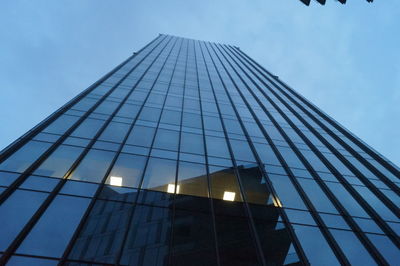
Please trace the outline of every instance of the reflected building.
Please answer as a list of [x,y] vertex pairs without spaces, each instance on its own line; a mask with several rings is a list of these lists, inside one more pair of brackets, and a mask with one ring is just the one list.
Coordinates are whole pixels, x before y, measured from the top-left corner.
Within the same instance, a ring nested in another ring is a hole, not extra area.
[[237,47],[165,35],[159,36],[5,149],[0,155],[0,264],[11,265],[314,265],[395,265],[399,263],[400,193],[399,168],[374,150],[249,57]]

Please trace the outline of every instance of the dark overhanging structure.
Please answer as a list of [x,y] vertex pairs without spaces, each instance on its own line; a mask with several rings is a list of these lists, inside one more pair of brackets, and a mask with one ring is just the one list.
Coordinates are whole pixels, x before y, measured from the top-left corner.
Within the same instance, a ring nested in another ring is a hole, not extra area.
[[[311,2],[311,0],[299,0],[302,2],[306,5],[309,5]],[[322,5],[325,5],[326,1],[327,0],[314,0],[317,2]],[[347,0],[335,0],[341,3],[342,4],[346,4]],[[374,1],[372,0],[366,0],[367,2],[371,3]]]
[[110,72],[5,149],[0,154],[0,265],[277,265],[397,265],[400,257],[399,168],[370,147],[236,47],[161,34]]

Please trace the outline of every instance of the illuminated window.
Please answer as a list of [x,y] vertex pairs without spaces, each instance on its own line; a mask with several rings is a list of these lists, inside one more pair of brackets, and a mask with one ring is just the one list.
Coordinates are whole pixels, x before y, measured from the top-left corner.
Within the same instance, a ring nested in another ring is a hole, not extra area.
[[223,196],[223,200],[230,201],[234,201],[235,197],[235,194],[237,193],[233,192],[225,191]]
[[117,186],[122,186],[122,182],[123,178],[121,177],[111,176],[110,179],[110,185]]
[[[169,193],[174,193],[175,191],[175,185],[173,184],[168,184],[167,191]],[[177,185],[176,192],[178,195],[179,191],[180,187],[181,186]]]

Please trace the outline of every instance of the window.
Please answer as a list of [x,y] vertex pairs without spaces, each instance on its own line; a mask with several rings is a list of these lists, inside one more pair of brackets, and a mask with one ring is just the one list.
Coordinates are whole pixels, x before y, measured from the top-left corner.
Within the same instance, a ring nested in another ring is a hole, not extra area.
[[92,149],[86,155],[75,170],[73,172],[69,178],[71,179],[78,180],[96,182],[102,182],[105,174],[115,154],[114,152],[104,151]]
[[96,119],[86,118],[71,134],[71,136],[83,138],[89,138],[89,139],[93,138],[105,122],[106,121]]
[[43,130],[43,132],[51,133],[54,134],[58,134],[62,135],[63,134],[77,121],[78,121],[79,117],[66,115],[62,115],[59,117]]
[[181,146],[180,148],[181,152],[193,153],[198,154],[204,154],[204,147],[203,136],[201,135],[183,132],[181,134]]
[[198,196],[204,197],[208,197],[208,185],[205,165],[201,164],[192,163],[184,162],[179,162],[178,175],[178,180],[177,189],[179,186],[179,194]]
[[17,250],[17,253],[29,254],[41,256],[57,257],[61,257],[74,232],[80,221],[90,202],[90,199],[68,196],[58,195],[53,201],[22,243]]
[[128,138],[126,142],[128,144],[141,146],[150,147],[151,143],[152,143],[154,134],[155,132],[155,128],[149,127],[140,126],[136,125],[133,129]]
[[15,152],[8,158],[0,164],[0,170],[3,170],[17,172],[23,172],[45,152],[51,145],[50,143],[41,142],[35,141],[29,141]]
[[225,168],[210,166],[210,170],[211,192],[212,198],[230,201],[242,201],[242,197],[241,197],[239,185],[236,177],[233,172],[233,170],[229,168]]
[[141,180],[146,160],[146,157],[135,155],[121,153],[118,158],[113,167],[106,182],[107,184],[119,186],[138,187]]
[[176,161],[172,160],[155,158],[150,158],[143,181],[142,188],[146,189],[159,191],[168,192],[168,185],[175,185]]
[[109,141],[121,143],[126,135],[130,127],[130,125],[114,122],[110,122],[106,129],[103,132],[99,138],[99,140]]
[[64,176],[83,150],[83,148],[74,147],[72,146],[61,145],[37,168],[34,172],[34,174],[39,175],[62,178]]
[[230,158],[230,155],[226,141],[224,138],[215,137],[211,136],[206,136],[207,151],[208,155],[213,156],[219,157]]
[[175,131],[162,129],[158,129],[155,140],[154,147],[157,148],[171,150],[177,150],[178,148],[179,134],[179,132]]

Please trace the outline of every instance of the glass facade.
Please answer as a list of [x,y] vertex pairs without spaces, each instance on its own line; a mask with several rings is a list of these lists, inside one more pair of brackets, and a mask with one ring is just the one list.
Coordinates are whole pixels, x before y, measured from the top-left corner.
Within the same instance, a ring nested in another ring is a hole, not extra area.
[[400,169],[374,150],[249,57],[237,47],[165,35],[159,36],[5,149],[0,155],[0,265],[316,265],[400,265]]

